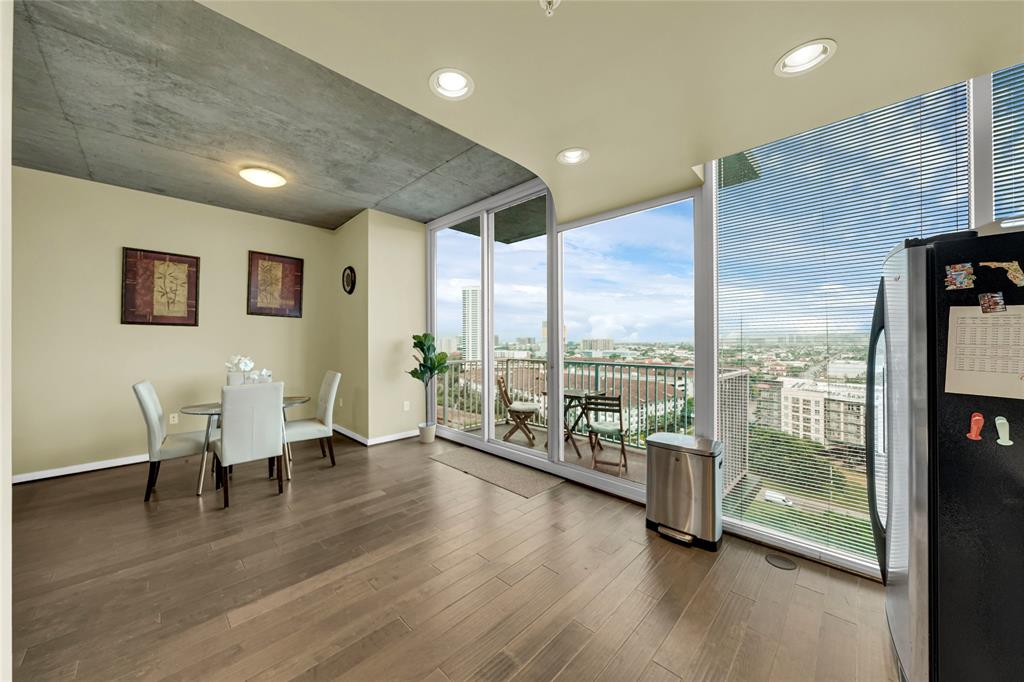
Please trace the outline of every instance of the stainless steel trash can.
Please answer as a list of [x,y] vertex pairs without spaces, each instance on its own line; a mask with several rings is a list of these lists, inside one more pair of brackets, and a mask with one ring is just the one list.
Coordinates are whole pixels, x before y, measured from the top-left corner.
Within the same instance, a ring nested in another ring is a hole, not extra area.
[[713,551],[717,551],[722,535],[721,513],[723,493],[724,446],[721,442],[674,433],[657,433],[647,436],[647,526],[662,535],[674,540]]

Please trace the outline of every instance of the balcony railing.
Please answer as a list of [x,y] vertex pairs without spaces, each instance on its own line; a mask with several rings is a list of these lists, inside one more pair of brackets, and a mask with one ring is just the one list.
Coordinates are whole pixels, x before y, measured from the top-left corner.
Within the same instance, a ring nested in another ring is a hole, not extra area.
[[[648,434],[659,431],[692,432],[693,420],[692,394],[694,371],[692,367],[679,365],[569,360],[563,363],[563,386],[567,389],[594,391],[621,396],[627,446],[643,448]],[[453,361],[449,372],[439,379],[437,389],[437,419],[439,424],[463,431],[474,431],[482,428],[482,361]],[[541,359],[502,359],[495,362],[496,375],[504,377],[512,400],[538,403],[542,407],[529,424],[545,429],[548,425],[547,362]],[[496,423],[508,420],[504,407],[496,396],[494,402]],[[572,409],[565,417],[570,423],[575,420],[578,410]],[[583,435],[586,423],[582,419],[575,432]]]

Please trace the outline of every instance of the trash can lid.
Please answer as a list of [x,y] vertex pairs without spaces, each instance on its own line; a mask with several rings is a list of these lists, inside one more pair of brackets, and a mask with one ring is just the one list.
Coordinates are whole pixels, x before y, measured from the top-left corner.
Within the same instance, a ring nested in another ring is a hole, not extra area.
[[677,433],[659,432],[647,436],[646,443],[651,446],[703,456],[712,457],[720,455],[724,447],[720,441]]

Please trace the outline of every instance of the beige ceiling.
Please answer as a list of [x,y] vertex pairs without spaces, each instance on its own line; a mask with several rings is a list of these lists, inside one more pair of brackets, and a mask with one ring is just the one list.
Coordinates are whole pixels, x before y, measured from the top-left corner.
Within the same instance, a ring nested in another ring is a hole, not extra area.
[[[535,0],[505,2],[361,2],[205,0],[209,7],[517,162],[540,176],[552,190],[560,223],[696,186],[695,165],[990,71],[1024,61],[1024,2],[592,2],[564,0],[553,18],[546,18]],[[775,60],[792,46],[816,37],[830,37],[838,42],[838,54],[820,69],[800,78],[778,78],[772,73]],[[428,75],[439,66],[455,66],[471,73],[477,85],[473,96],[461,102],[442,101],[427,89]],[[563,167],[554,155],[567,145],[589,147],[592,159],[580,167]]]

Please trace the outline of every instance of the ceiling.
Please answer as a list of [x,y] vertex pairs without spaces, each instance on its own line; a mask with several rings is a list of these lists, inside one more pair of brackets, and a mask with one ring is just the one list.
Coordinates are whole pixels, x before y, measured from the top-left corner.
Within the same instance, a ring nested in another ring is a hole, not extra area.
[[[333,229],[369,206],[425,222],[535,177],[525,168],[199,4],[166,2],[15,3],[14,115],[13,154],[14,164]],[[289,181],[285,187],[267,190],[254,187],[238,178],[239,168],[259,164],[280,171]]]
[[[567,0],[547,19],[535,0],[507,2],[335,2],[268,0],[204,0],[204,4],[513,160],[540,176],[552,190],[560,223],[696,186],[695,165],[1010,65],[1024,61],[1024,2],[590,2]],[[837,56],[819,69],[799,78],[778,78],[772,73],[776,60],[790,48],[817,37],[830,37],[838,42]],[[426,88],[430,73],[441,66],[459,67],[472,75],[477,86],[471,98],[444,102]],[[567,146],[584,146],[593,152],[589,162],[575,168],[556,164],[555,153]]]

